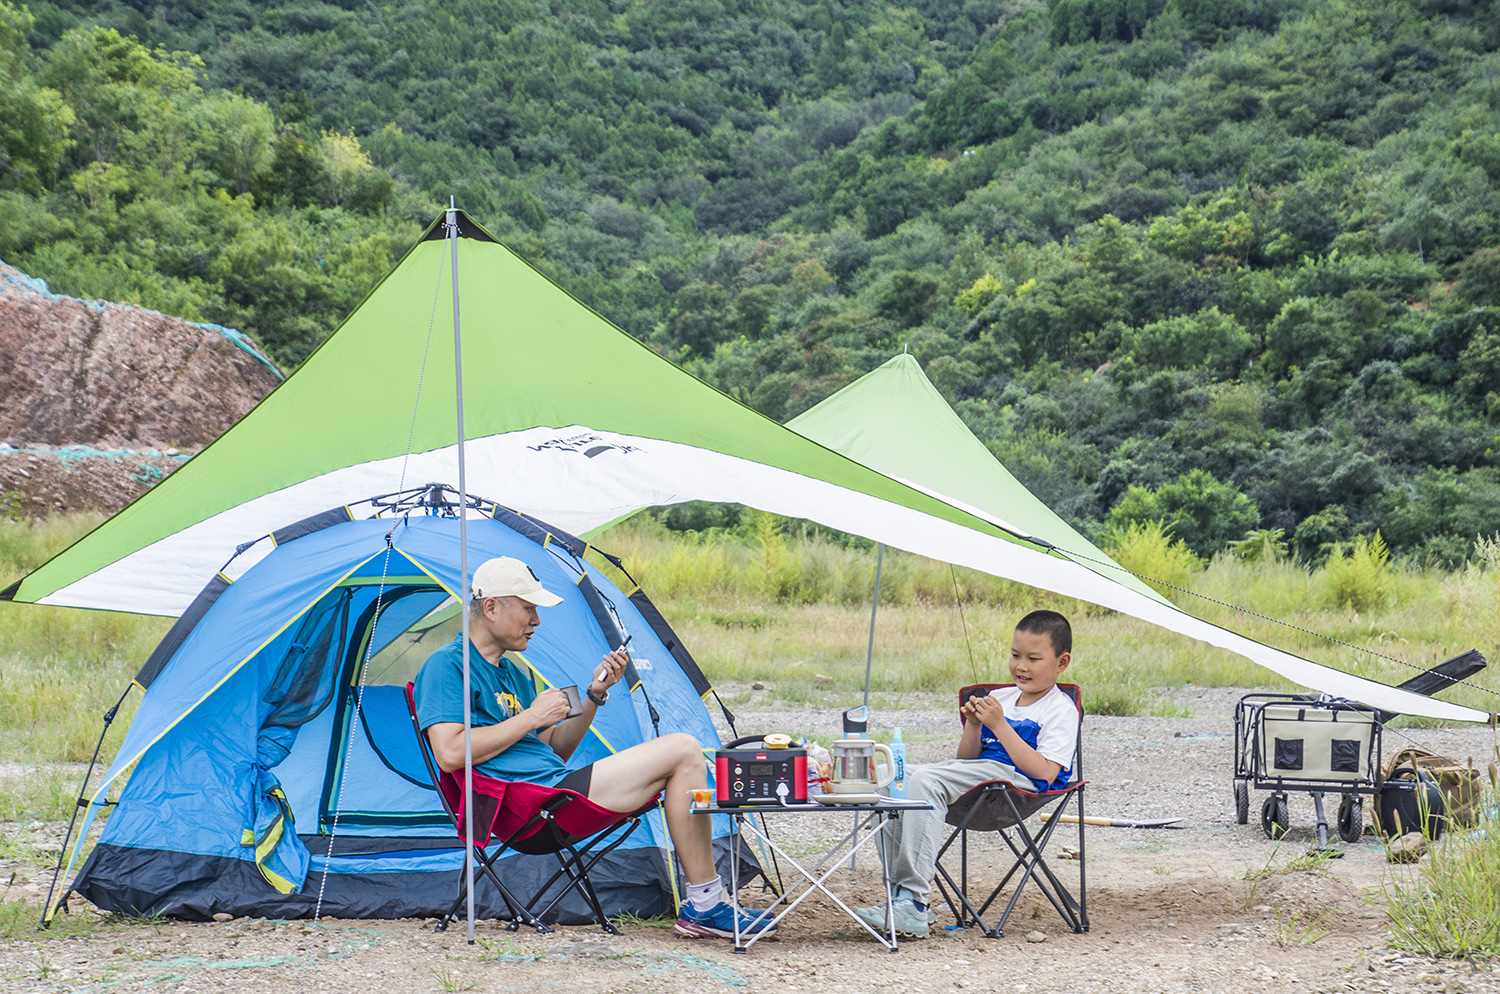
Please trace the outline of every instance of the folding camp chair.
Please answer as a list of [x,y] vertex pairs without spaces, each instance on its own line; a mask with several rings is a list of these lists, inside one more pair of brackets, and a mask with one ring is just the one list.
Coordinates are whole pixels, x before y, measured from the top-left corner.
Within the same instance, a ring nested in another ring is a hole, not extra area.
[[[516,931],[523,921],[543,934],[552,930],[547,918],[569,892],[577,889],[593,910],[596,920],[610,934],[623,934],[606,916],[588,873],[602,859],[625,842],[640,824],[641,816],[657,804],[660,794],[634,812],[622,813],[603,808],[574,791],[516,781],[504,781],[474,773],[474,841],[470,842],[478,868],[495,884],[512,915],[509,930]],[[560,867],[536,891],[530,900],[522,902],[502,881],[496,865],[507,850],[530,855],[555,854]],[[417,717],[412,684],[406,684],[407,706],[429,776],[460,838],[465,839],[461,774],[439,771]],[[442,932],[457,915],[467,895],[467,878],[461,875],[457,898],[436,929]],[[569,878],[567,884],[539,911],[534,908],[564,874]],[[500,839],[500,848],[492,854],[485,849],[492,837]],[[597,850],[611,833],[623,826],[624,832]]]
[[[999,779],[976,786],[950,805],[945,821],[955,828],[938,852],[936,886],[961,927],[978,926],[988,938],[1003,937],[1003,929],[1028,881],[1034,881],[1073,933],[1089,931],[1086,909],[1086,884],[1082,765],[1082,716],[1081,689],[1075,684],[1057,684],[1079,708],[1080,725],[1072,769],[1073,780],[1061,789],[1031,792]],[[999,884],[977,906],[970,897],[969,832],[997,832],[1016,859]],[[1077,862],[1080,871],[1076,900],[1048,865],[1043,853],[1069,804],[1076,799],[1078,826]],[[1008,885],[1019,874],[1013,893],[997,922],[991,927],[983,917]],[[1011,684],[978,684],[960,690],[960,707],[971,698]],[[957,881],[943,864],[943,859],[956,840],[959,844],[960,872]],[[1039,831],[1034,832],[1026,826],[1027,818],[1054,805]]]

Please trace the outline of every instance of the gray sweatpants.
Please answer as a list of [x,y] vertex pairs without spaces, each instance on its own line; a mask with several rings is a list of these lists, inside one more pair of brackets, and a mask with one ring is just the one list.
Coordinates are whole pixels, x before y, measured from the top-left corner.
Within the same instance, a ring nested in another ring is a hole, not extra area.
[[892,888],[903,888],[924,900],[935,878],[937,854],[948,831],[945,820],[949,805],[975,786],[992,780],[1006,780],[1027,790],[1036,789],[1030,779],[1010,766],[993,760],[981,759],[966,760],[950,759],[938,763],[918,765],[908,768],[907,799],[929,801],[935,810],[904,812],[892,821],[890,829],[894,853],[892,871]]

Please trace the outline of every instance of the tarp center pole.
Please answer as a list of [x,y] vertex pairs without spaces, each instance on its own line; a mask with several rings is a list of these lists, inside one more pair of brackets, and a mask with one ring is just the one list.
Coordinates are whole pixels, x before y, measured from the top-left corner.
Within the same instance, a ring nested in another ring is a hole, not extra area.
[[[870,690],[876,615],[877,615],[884,547],[883,543],[877,543],[877,563],[874,582],[871,616],[867,648],[867,661],[864,688],[863,705],[867,710]],[[855,814],[853,844],[858,846],[860,815]],[[852,853],[849,863],[850,872],[855,873],[856,863]]]
[[863,705],[867,708],[870,693],[871,677],[876,616],[878,608],[884,545],[880,543],[877,547],[877,565],[875,574],[870,626],[867,649],[867,661],[864,688]]
[[467,509],[464,408],[462,377],[462,357],[457,256],[458,224],[453,199],[450,196],[450,208],[447,214],[452,282],[455,359],[455,383],[457,414],[457,446],[461,591],[463,701],[465,778],[464,782],[466,907],[468,944],[475,943],[474,861],[472,727],[470,675],[470,586],[466,531]]

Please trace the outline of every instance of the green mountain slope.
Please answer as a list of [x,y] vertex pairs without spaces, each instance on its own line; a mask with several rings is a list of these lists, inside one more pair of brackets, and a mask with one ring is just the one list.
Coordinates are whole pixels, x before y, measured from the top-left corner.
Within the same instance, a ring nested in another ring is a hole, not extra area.
[[1494,455],[1500,372],[1500,4],[1170,0],[975,0],[909,6],[788,2],[339,4],[303,1],[272,8],[229,1],[139,8],[116,2],[34,3],[27,15],[0,2],[1,119],[0,168],[0,256],[72,293],[106,296],[245,328],[286,364],[304,357],[451,194],[517,249],[624,328],[775,418],[793,417],[906,345],[975,431],[1036,492],[1089,533],[1162,517],[1201,555],[1265,527],[1310,560],[1377,528],[1396,551],[1452,564],[1470,556],[1476,536],[1500,532],[1500,479]]

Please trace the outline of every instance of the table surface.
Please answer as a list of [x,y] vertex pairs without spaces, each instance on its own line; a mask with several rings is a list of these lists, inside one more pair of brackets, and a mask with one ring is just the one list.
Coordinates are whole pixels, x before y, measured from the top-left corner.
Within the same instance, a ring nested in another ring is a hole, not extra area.
[[851,804],[824,804],[813,802],[786,805],[774,804],[750,804],[728,807],[722,807],[716,804],[706,807],[695,807],[691,810],[697,814],[724,814],[795,813],[799,814],[852,812],[863,813],[898,813],[904,811],[933,811],[933,805],[925,800],[893,799],[873,803]]

